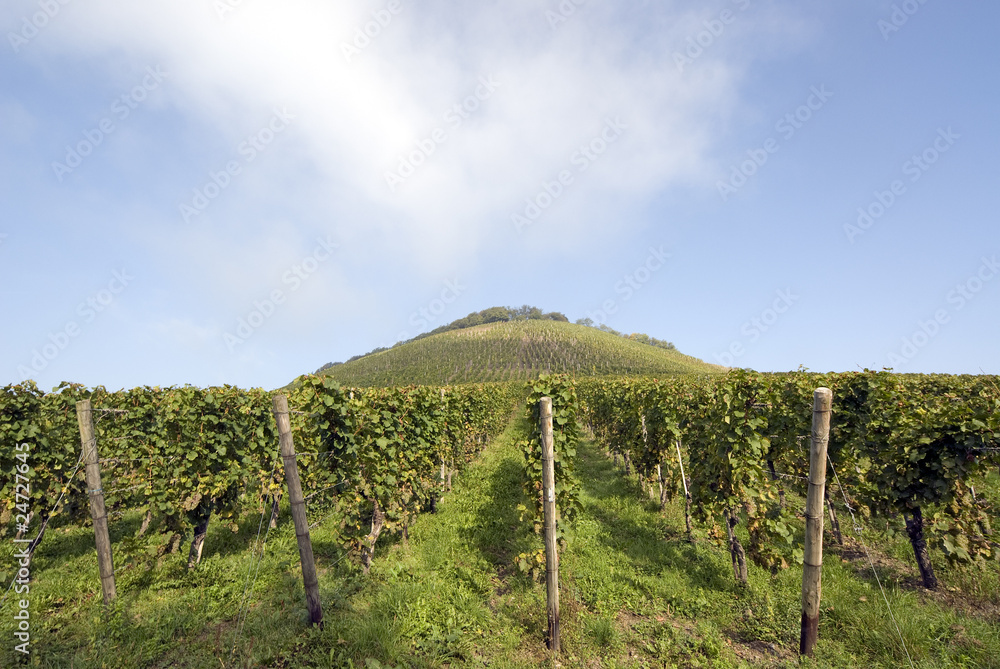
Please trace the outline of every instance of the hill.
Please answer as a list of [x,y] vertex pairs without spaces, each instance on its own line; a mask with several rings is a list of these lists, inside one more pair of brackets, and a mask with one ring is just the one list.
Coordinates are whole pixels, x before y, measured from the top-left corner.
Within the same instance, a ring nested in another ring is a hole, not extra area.
[[328,375],[346,385],[365,386],[419,384],[433,385],[454,383],[526,380],[542,372],[565,372],[580,376],[603,375],[663,375],[719,372],[722,368],[672,350],[644,343],[591,327],[556,320],[529,319],[490,323],[438,333],[321,370],[319,374]]

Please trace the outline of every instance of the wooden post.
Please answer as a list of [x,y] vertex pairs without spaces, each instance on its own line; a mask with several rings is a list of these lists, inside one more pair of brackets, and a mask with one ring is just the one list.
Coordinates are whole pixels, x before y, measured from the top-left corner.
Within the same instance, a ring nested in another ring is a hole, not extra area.
[[[648,451],[648,431],[646,425],[644,412],[640,412],[641,427],[643,440],[644,450]],[[657,464],[656,469],[657,480],[659,483],[659,499],[663,499],[663,489],[661,475],[661,468],[659,464]],[[651,500],[657,499],[656,492],[652,483],[649,484],[649,495]]]
[[807,499],[803,581],[802,590],[802,608],[800,646],[800,655],[812,655],[818,638],[818,629],[821,587],[824,498],[827,454],[832,404],[832,390],[822,387],[815,390],[810,453],[810,468]]
[[689,542],[694,543],[691,521],[691,503],[692,499],[686,482],[686,478],[683,466],[680,439],[678,436],[675,441],[681,475],[685,496],[685,516],[686,530]]
[[540,401],[543,474],[543,492],[544,529],[546,560],[547,607],[549,646],[554,657],[559,654],[560,646],[559,632],[560,626],[558,572],[558,552],[556,536],[556,516],[554,466],[554,444],[552,420],[552,399],[544,396]]
[[295,528],[301,563],[308,610],[313,624],[322,626],[322,612],[318,586],[318,581],[299,475],[291,430],[287,400],[286,396],[278,394],[273,397],[273,408],[279,433],[280,448],[289,495],[292,516]]
[[[441,451],[441,488],[443,489],[447,480],[448,484],[448,490],[451,491],[451,469],[449,466],[446,474],[445,469],[445,449],[442,442]],[[440,389],[441,396],[441,410],[443,411],[447,405],[446,405],[444,397],[444,387]]]
[[110,605],[116,598],[113,558],[108,530],[108,523],[102,485],[96,439],[94,431],[91,399],[76,402],[76,409],[81,440],[90,508],[94,528],[99,570],[105,606]]

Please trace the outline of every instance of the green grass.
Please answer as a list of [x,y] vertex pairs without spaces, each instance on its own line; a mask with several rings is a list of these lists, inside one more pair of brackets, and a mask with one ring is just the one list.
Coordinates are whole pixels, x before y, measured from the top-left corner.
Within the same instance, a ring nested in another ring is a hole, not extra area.
[[[545,644],[545,586],[512,566],[515,555],[542,547],[541,538],[518,518],[523,472],[516,441],[526,435],[527,423],[518,418],[457,481],[454,491],[411,527],[408,546],[393,537],[381,540],[370,576],[363,576],[337,548],[335,521],[312,530],[326,624],[321,630],[308,627],[294,532],[286,515],[270,536],[245,629],[237,638],[235,626],[259,518],[247,518],[239,535],[215,525],[211,530],[202,565],[188,573],[182,556],[170,556],[158,567],[152,545],[127,544],[140,519],[129,516],[112,522],[120,600],[110,616],[102,616],[91,530],[65,527],[47,537],[32,568],[32,665],[46,667],[474,667],[511,668],[551,666]],[[793,567],[774,576],[751,565],[749,588],[735,585],[727,550],[709,541],[701,530],[694,546],[684,537],[683,506],[674,502],[662,513],[633,479],[622,476],[591,441],[580,445],[577,472],[581,480],[584,508],[561,557],[562,667],[796,667],[801,569]],[[866,531],[866,540],[876,553],[879,574],[916,667],[1000,667],[998,570],[954,572],[938,561],[943,593],[930,594],[918,588],[904,540]],[[820,641],[815,659],[803,663],[808,667],[908,667],[896,630],[863,558],[828,550],[824,565]],[[10,602],[0,612],[0,666],[14,666]],[[235,642],[235,662],[228,663]]]
[[566,372],[578,376],[605,375],[667,375],[689,373],[715,373],[724,369],[678,352],[647,345],[589,327],[544,319],[495,323],[442,333],[414,341],[325,370],[321,372],[349,386],[428,385],[497,381],[526,381],[537,377],[540,372]]

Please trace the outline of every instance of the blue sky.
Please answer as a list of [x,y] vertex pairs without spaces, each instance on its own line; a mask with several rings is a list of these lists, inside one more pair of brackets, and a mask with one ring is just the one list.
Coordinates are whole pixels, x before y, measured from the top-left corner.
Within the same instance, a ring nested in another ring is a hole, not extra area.
[[489,306],[530,304],[673,341],[681,351],[714,362],[769,371],[892,368],[905,372],[1000,373],[1000,233],[997,226],[1000,134],[995,4],[920,0],[833,3],[747,0],[704,2],[517,1],[467,4],[376,0],[340,5],[316,0],[156,0],[129,4],[107,0],[8,0],[0,19],[5,42],[0,49],[0,263],[6,323],[0,331],[3,384],[33,378],[46,390],[65,380],[112,388],[179,384],[277,387],[304,372],[419,333]]

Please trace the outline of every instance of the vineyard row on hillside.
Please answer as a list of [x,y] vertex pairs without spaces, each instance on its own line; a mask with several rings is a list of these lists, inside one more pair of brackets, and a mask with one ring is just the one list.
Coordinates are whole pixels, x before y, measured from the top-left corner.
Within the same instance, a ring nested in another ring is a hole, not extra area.
[[[940,548],[948,560],[965,563],[998,559],[1000,544],[989,523],[1000,508],[996,493],[1000,460],[1000,392],[995,376],[897,375],[886,372],[761,374],[737,369],[724,376],[705,378],[590,380],[577,384],[587,420],[599,441],[666,499],[682,489],[681,466],[687,478],[688,502],[694,518],[707,524],[721,541],[725,529],[737,580],[746,581],[746,556],[761,566],[778,569],[801,557],[791,522],[799,511],[786,503],[786,492],[805,493],[814,389],[825,386],[833,390],[833,407],[827,491],[864,519],[903,519],[925,587],[937,587],[927,543]],[[735,530],[743,524],[750,541],[745,548]]]
[[[81,441],[76,410],[77,401],[90,398],[103,477],[103,493],[111,510],[138,509],[146,514],[141,531],[168,532],[173,551],[193,527],[195,537],[203,536],[210,517],[234,528],[242,512],[252,509],[265,513],[265,498],[276,499],[282,489],[283,471],[278,455],[278,435],[269,392],[225,387],[138,388],[115,392],[68,383],[46,394],[30,382],[3,388],[0,398],[0,495],[0,537],[12,531],[12,521],[29,508],[35,516],[31,528],[45,528],[54,509],[61,522],[87,522],[88,499],[81,459]],[[329,378],[302,376],[288,397],[298,464],[304,490],[333,506],[342,523],[343,543],[369,561],[380,530],[403,530],[415,514],[432,506],[452,476],[504,427],[521,386],[493,384],[435,387],[344,389]],[[30,482],[30,498],[17,507],[14,472],[21,472]]]

